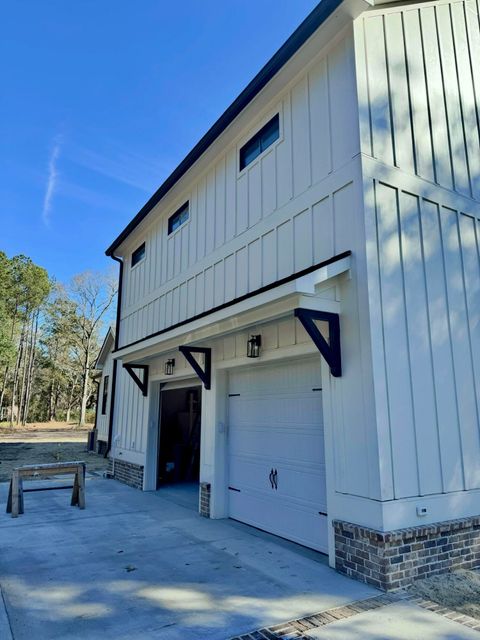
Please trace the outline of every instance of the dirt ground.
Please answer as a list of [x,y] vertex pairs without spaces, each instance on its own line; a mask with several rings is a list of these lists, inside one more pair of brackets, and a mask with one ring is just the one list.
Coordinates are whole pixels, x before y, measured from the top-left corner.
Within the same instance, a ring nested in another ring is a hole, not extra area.
[[72,423],[58,422],[30,424],[25,427],[11,429],[6,425],[0,425],[0,482],[10,480],[12,471],[14,467],[27,464],[39,464],[63,461],[81,460],[86,462],[87,472],[102,475],[107,468],[108,462],[103,456],[87,451],[87,434],[93,425],[87,425],[81,428]]
[[63,442],[67,441],[74,442],[86,442],[87,434],[93,427],[90,423],[80,427],[73,422],[51,422],[43,423],[29,423],[25,426],[14,427],[12,428],[6,423],[0,423],[0,442],[6,441],[11,442],[41,441],[48,442]]
[[431,577],[414,583],[409,591],[414,594],[425,598],[458,612],[476,618],[480,620],[480,571],[459,570],[454,572]]

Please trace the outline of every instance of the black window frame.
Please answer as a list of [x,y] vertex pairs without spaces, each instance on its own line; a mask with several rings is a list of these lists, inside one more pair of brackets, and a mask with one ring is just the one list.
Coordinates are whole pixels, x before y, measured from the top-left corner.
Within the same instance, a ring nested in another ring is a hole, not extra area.
[[108,397],[109,375],[106,375],[103,380],[102,398],[101,411],[101,415],[106,415],[108,399]]
[[138,264],[145,258],[146,252],[146,245],[144,241],[142,244],[137,247],[138,248],[134,250],[131,255],[131,268],[135,267]]
[[240,148],[239,155],[239,166],[241,172],[257,159],[265,151],[280,139],[280,114],[277,113],[253,136]]
[[186,223],[190,219],[190,214],[189,201],[187,201],[168,218],[168,235],[170,235]]

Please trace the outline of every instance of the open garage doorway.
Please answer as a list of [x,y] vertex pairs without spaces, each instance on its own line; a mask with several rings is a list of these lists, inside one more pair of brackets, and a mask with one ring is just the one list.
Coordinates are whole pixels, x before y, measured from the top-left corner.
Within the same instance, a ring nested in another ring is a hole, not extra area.
[[201,386],[190,386],[182,388],[162,390],[160,400],[159,438],[157,473],[157,489],[162,487],[176,485],[198,485],[199,479],[200,456],[201,420]]

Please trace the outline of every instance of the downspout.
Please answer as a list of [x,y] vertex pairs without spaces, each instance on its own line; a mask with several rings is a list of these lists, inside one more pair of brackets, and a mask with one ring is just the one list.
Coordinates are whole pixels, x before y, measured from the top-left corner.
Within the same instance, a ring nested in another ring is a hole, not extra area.
[[[116,387],[117,371],[117,361],[115,358],[113,362],[111,395],[110,404],[108,435],[107,445],[104,457],[107,458],[111,448],[113,429],[114,408]],[[123,261],[112,253],[111,258],[119,263],[119,281],[117,303],[116,323],[114,349],[117,350],[119,345],[120,321],[121,306],[122,300],[123,278]]]

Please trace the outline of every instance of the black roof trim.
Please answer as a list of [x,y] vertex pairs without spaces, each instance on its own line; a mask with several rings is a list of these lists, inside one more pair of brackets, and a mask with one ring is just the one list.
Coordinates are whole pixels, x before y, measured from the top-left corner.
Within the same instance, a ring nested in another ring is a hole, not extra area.
[[106,255],[111,256],[115,250],[130,234],[159,202],[212,144],[279,71],[344,0],[322,0],[267,63],[194,147],[165,181],[114,241],[106,251]]

